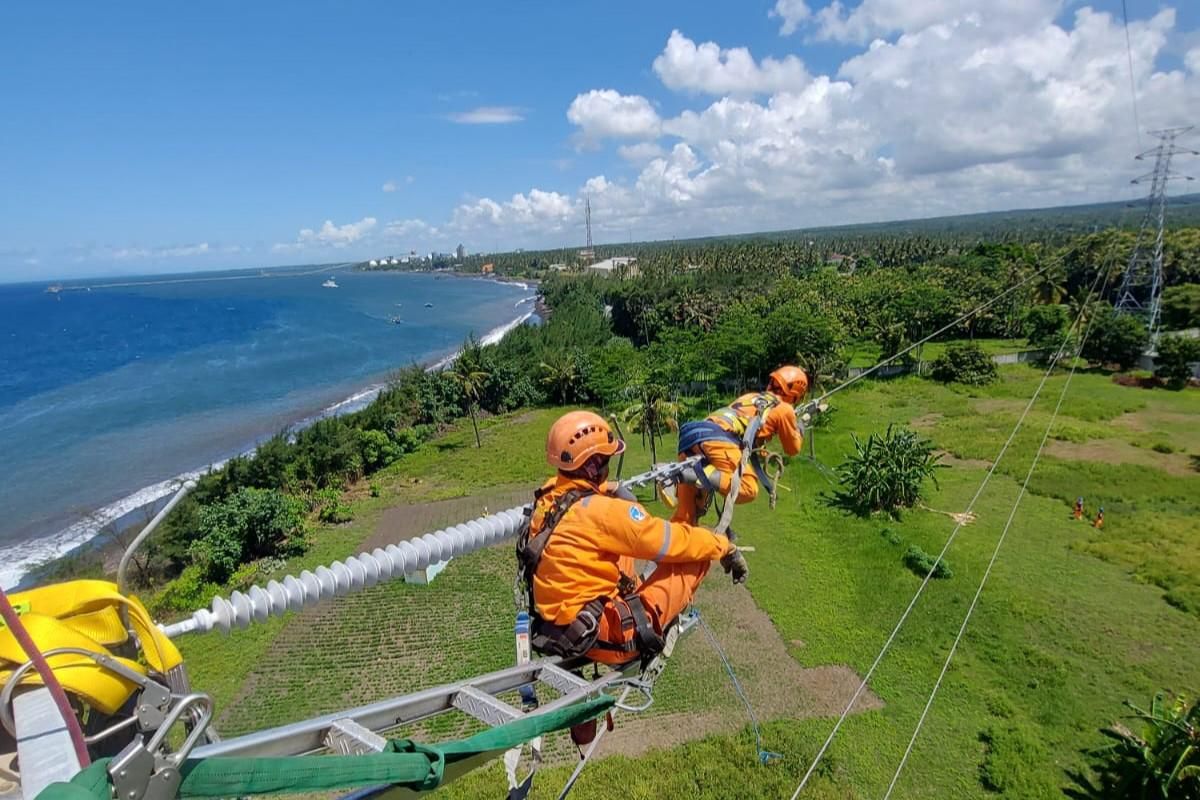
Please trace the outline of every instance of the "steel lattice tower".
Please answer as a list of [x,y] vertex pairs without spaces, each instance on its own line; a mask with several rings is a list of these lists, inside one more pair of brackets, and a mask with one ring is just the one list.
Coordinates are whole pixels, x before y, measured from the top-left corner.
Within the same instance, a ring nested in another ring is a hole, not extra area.
[[[1153,154],[1156,162],[1152,171],[1132,181],[1135,185],[1150,183],[1150,192],[1146,201],[1146,208],[1133,249],[1126,267],[1116,303],[1117,312],[1141,315],[1145,320],[1152,347],[1157,340],[1159,331],[1161,294],[1163,287],[1163,261],[1164,231],[1167,203],[1166,184],[1171,179],[1193,180],[1192,177],[1172,172],[1170,166],[1172,157],[1179,154],[1200,155],[1195,151],[1177,146],[1175,140],[1193,128],[1189,126],[1150,132],[1160,140],[1158,146],[1136,156],[1139,161]],[[1153,244],[1148,243],[1153,235]]]

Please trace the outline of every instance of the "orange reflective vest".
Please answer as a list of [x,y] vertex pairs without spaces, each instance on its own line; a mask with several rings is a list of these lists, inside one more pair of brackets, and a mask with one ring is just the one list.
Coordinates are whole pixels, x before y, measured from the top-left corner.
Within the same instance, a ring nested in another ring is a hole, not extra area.
[[758,412],[756,403],[761,400],[766,402],[768,407],[755,441],[755,448],[765,445],[772,437],[777,436],[785,453],[790,456],[798,455],[803,445],[803,437],[799,430],[794,406],[770,392],[744,394],[728,406],[710,415],[707,419],[740,437],[744,435],[747,428]]
[[[717,560],[724,556],[730,545],[726,538],[701,527],[666,520],[652,516],[639,504],[601,493],[593,493],[575,502],[561,517],[550,536],[533,579],[533,596],[536,612],[542,620],[558,625],[569,625],[588,602],[601,597],[618,597],[621,559],[639,559],[665,563],[680,563]],[[542,486],[530,519],[531,534],[537,534],[558,498],[573,490],[579,492],[597,492],[596,487],[586,481],[559,475]]]

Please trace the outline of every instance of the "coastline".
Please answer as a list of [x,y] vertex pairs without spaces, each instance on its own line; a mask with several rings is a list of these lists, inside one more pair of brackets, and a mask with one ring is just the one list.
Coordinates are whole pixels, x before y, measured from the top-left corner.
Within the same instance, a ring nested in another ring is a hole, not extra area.
[[[6,589],[23,588],[30,577],[53,563],[95,548],[103,550],[115,545],[110,534],[122,534],[141,527],[163,506],[185,481],[196,479],[223,466],[232,458],[252,455],[259,443],[272,434],[262,434],[246,446],[211,464],[186,471],[135,490],[107,504],[83,514],[74,522],[59,530],[37,538],[0,547],[0,585]],[[341,399],[300,415],[285,428],[289,432],[299,431],[323,419],[353,413],[366,407],[388,386],[388,371],[374,376],[364,385]],[[513,303],[518,315],[479,337],[482,344],[495,344],[511,331],[537,315],[534,305],[540,296],[531,293]],[[443,369],[453,363],[460,350],[444,356],[431,355],[421,363],[428,372]],[[506,281],[535,292],[536,285],[522,281]]]

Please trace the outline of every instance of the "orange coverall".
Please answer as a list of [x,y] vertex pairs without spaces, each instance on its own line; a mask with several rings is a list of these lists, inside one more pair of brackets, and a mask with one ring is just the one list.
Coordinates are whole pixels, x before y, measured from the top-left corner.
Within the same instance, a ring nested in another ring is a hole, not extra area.
[[[790,456],[798,455],[803,445],[803,437],[798,428],[794,405],[775,397],[778,403],[767,411],[754,444],[756,449],[765,445],[773,437],[777,436],[785,453]],[[718,480],[714,482],[718,491],[727,496],[735,473],[741,460],[741,448],[731,442],[709,441],[700,445],[699,449],[707,463],[718,470]],[[739,430],[720,412],[710,415],[707,419],[740,437],[757,412],[754,402],[758,397],[769,393],[744,393],[725,410],[731,410],[744,420]],[[698,514],[698,495],[701,490],[691,485],[681,484],[677,486],[678,503],[672,520],[696,525]],[[736,501],[739,505],[756,499],[760,488],[758,477],[750,468],[743,473]],[[680,454],[681,459],[692,454]]]
[[[617,595],[621,573],[636,579],[635,558],[657,562],[657,568],[636,590],[651,621],[659,633],[689,605],[713,560],[721,559],[731,547],[726,538],[702,528],[653,517],[638,504],[604,494],[591,494],[574,503],[558,522],[547,543],[533,581],[534,603],[541,619],[559,625],[569,625],[588,602],[602,596],[614,599],[605,606],[599,628],[598,640],[621,645],[634,639],[634,629],[622,627],[619,604],[628,602]],[[559,475],[545,485],[546,491],[536,503],[530,525],[534,532],[540,530],[544,517],[557,499],[569,491],[595,489],[588,482]],[[586,657],[605,663],[620,663],[635,655],[594,648]]]

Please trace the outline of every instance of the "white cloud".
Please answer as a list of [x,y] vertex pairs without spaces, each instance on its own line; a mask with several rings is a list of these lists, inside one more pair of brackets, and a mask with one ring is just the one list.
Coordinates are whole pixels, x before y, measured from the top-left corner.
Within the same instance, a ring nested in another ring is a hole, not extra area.
[[454,231],[465,231],[485,226],[535,226],[543,230],[561,230],[568,219],[576,214],[576,204],[572,199],[557,192],[533,189],[527,194],[517,193],[507,202],[499,203],[489,198],[484,198],[461,205],[455,209],[449,228]]
[[525,117],[522,109],[512,106],[482,106],[470,110],[448,114],[448,119],[459,124],[508,124],[522,121]]
[[766,57],[759,65],[746,47],[723,49],[713,41],[698,45],[676,29],[671,33],[664,50],[653,62],[654,71],[668,88],[692,92],[700,92],[717,95],[728,94],[744,95],[799,90],[811,80],[802,61],[792,54],[781,60]]
[[780,34],[784,36],[790,35],[796,31],[801,24],[810,18],[812,12],[803,0],[777,0],[776,4],[767,15],[772,18],[778,18],[782,20]]
[[623,95],[612,89],[590,90],[577,96],[568,108],[567,117],[570,122],[580,128],[580,134],[585,142],[593,143],[605,138],[655,138],[660,131],[661,121],[653,106],[646,98],[636,95]]
[[393,179],[389,179],[382,185],[381,190],[386,193],[394,193],[398,188],[397,182]]
[[618,154],[626,160],[635,163],[643,163],[662,156],[667,152],[658,143],[650,141],[618,146]]
[[[932,0],[924,5],[892,0],[865,0],[850,12],[838,5],[810,20],[818,35],[849,42],[884,35],[857,49],[832,74],[799,77],[800,60],[755,61],[748,51],[695,43],[675,32],[653,65],[666,87],[685,93],[703,91],[721,95],[709,102],[688,104],[675,116],[661,117],[651,99],[603,88],[578,94],[567,112],[580,140],[596,146],[606,139],[626,139],[615,150],[637,172],[630,178],[596,175],[572,195],[557,195],[560,206],[573,206],[576,217],[516,213],[516,205],[483,198],[457,210],[454,222],[462,232],[474,225],[505,226],[514,241],[572,242],[583,195],[590,196],[597,235],[625,238],[630,228],[641,237],[697,235],[1093,201],[1118,197],[1137,171],[1123,29],[1120,19],[1084,6],[1060,22],[1060,0]],[[1182,51],[1185,69],[1163,70],[1155,65],[1171,43],[1196,34],[1175,30],[1175,14],[1167,8],[1149,19],[1131,20],[1130,39],[1143,130],[1189,122],[1185,116],[1200,104],[1200,46]]]
[[389,222],[383,228],[383,236],[390,239],[419,237],[426,238],[436,236],[438,232],[437,228],[431,226],[422,219],[402,219]]
[[309,228],[301,229],[295,242],[275,244],[272,249],[277,252],[297,251],[325,247],[342,248],[360,241],[377,225],[377,219],[373,217],[365,217],[359,221],[336,226],[331,220],[326,220],[318,231]]
[[917,3],[910,0],[864,0],[850,11],[839,0],[835,1],[816,13],[817,39],[864,43],[873,37],[921,31],[935,25],[965,20],[986,26],[993,35],[1014,33],[1050,23],[1062,9],[1065,0],[923,0]]
[[1193,76],[1200,76],[1200,45],[1186,52],[1184,61],[1187,67]]
[[102,247],[93,249],[92,254],[95,258],[118,260],[161,259],[184,258],[204,255],[214,251],[206,241],[196,244],[150,247],[135,246],[117,247]]

